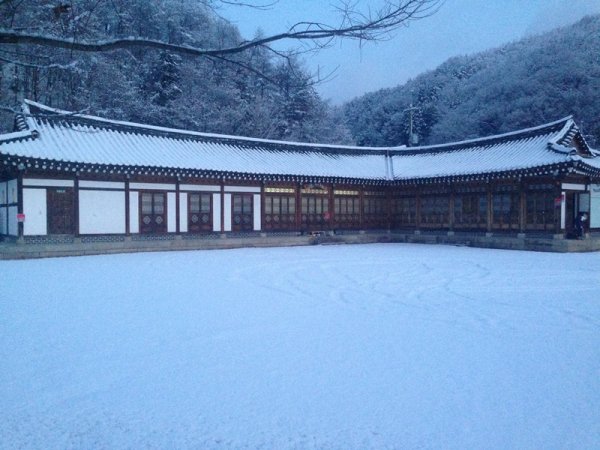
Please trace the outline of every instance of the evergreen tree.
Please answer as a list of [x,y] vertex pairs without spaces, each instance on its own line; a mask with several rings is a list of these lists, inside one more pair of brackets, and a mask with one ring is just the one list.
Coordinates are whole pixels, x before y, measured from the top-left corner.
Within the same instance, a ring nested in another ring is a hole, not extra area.
[[[72,52],[59,48],[22,45],[16,47],[26,65],[5,63],[0,64],[0,99],[14,105],[27,98],[60,108],[124,120],[217,133],[235,134],[274,139],[326,140],[335,135],[348,137],[345,126],[341,121],[327,123],[331,118],[328,107],[310,84],[310,77],[297,61],[290,65],[275,64],[272,52],[261,46],[233,56],[226,60],[184,57],[165,51],[158,54],[137,49],[102,53],[80,53],[74,60]],[[108,2],[86,0],[54,10],[41,0],[28,0],[24,2],[0,2],[0,10],[7,11],[13,4],[27,13],[0,16],[0,26],[7,25],[10,18],[14,27],[26,28],[35,23],[40,33],[60,36],[76,34],[83,38],[123,38],[135,36],[182,45],[214,47],[232,47],[243,41],[236,27],[214,14],[205,1],[185,0],[165,0],[157,3],[144,0],[115,0]],[[10,131],[13,123],[12,113],[0,114],[0,131]],[[324,123],[321,131],[332,130],[322,136],[309,129]]]
[[182,59],[177,55],[172,54],[168,52],[163,52],[159,57],[158,61],[152,65],[144,81],[141,91],[145,97],[154,104],[159,106],[164,107],[181,96],[182,92],[179,86],[181,79],[179,67]]
[[370,93],[347,104],[344,109],[347,123],[355,140],[362,145],[397,145],[406,141],[407,118],[401,114],[412,101],[417,110],[414,125],[423,143],[439,143],[491,135],[537,125],[572,114],[578,123],[585,122],[586,137],[592,146],[600,146],[600,33],[600,16],[590,16],[573,25],[475,55],[451,58],[433,71],[421,75],[396,88]]

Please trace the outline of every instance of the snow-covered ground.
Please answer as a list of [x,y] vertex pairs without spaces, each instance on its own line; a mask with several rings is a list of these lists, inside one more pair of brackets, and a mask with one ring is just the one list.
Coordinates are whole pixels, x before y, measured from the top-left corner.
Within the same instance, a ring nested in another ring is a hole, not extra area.
[[231,250],[141,254],[0,262],[0,448],[62,449],[133,448],[364,449],[408,448],[485,449],[591,449],[600,447],[600,254],[552,254],[419,245],[373,245]]

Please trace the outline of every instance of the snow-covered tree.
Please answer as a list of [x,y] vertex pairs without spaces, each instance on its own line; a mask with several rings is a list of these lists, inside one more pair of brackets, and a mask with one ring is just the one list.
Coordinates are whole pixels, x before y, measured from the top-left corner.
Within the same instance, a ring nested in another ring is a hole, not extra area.
[[573,114],[578,123],[584,123],[584,134],[592,146],[600,146],[600,35],[600,16],[590,16],[573,25],[478,54],[451,58],[433,71],[423,74],[399,87],[370,93],[349,103],[345,108],[347,123],[355,140],[363,145],[397,145],[403,142],[407,120],[402,114],[411,102],[418,108],[414,125],[423,143],[437,143],[485,136],[537,125]]
[[163,52],[155,63],[151,66],[149,71],[145,77],[143,86],[141,88],[141,92],[153,103],[159,106],[164,107],[181,96],[182,92],[179,86],[181,79],[179,67],[181,63],[181,58],[177,55],[167,52]]
[[[13,111],[23,98],[30,98],[57,107],[77,111],[82,110],[113,118],[207,131],[273,138],[285,138],[280,123],[282,88],[275,79],[287,71],[312,83],[310,75],[296,63],[287,63],[294,58],[290,55],[281,59],[264,45],[255,45],[233,54],[197,57],[178,51],[179,47],[225,49],[240,45],[244,40],[235,27],[214,13],[215,1],[167,0],[156,2],[141,0],[81,1],[69,3],[51,3],[39,0],[18,1],[0,1],[0,28],[14,32],[73,39],[84,42],[126,39],[130,36],[170,44],[163,51],[137,45],[112,51],[87,52],[51,45],[16,44],[0,46],[0,104]],[[12,125],[12,115],[10,111],[0,118],[0,127],[9,130]],[[313,90],[313,103],[322,105],[307,112],[328,108]],[[264,41],[265,35],[258,32],[253,41]],[[311,133],[295,133],[298,140]],[[287,86],[289,95],[296,95],[293,87]]]

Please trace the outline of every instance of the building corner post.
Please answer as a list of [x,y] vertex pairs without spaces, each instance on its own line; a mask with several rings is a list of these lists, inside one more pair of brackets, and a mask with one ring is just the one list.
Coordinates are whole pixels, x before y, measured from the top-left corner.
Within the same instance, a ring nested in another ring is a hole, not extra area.
[[176,185],[175,197],[175,201],[176,219],[175,224],[176,222],[176,235],[180,235],[181,233],[181,226],[180,221],[181,223],[180,198],[180,177],[181,176],[177,175],[176,180],[175,187]]
[[519,235],[525,235],[526,229],[526,213],[527,215],[526,206],[527,201],[526,196],[526,192],[525,183],[520,179],[518,184],[519,188]]
[[81,219],[80,219],[79,196],[79,183],[80,175],[78,171],[74,178],[74,193],[73,197],[74,219],[75,220],[74,227],[74,232],[75,238],[80,238],[80,225]]
[[[21,162],[18,166],[17,183],[17,213],[20,217],[24,212],[23,186],[23,177],[25,169],[24,165]],[[23,244],[24,240],[24,223],[22,220],[18,220],[17,226],[18,228],[17,232],[18,236],[18,242]]]
[[128,239],[131,234],[130,221],[130,217],[131,213],[130,208],[130,178],[128,173],[125,178],[125,182],[124,186],[125,188],[125,234]]

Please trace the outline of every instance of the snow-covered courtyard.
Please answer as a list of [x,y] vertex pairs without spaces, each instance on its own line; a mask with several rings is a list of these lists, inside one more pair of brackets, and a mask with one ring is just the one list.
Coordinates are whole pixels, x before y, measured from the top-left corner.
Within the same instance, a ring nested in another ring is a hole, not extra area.
[[384,244],[159,253],[0,262],[0,448],[88,449],[107,448],[290,449],[468,449],[591,449],[600,447],[600,254],[551,254],[420,245]]

